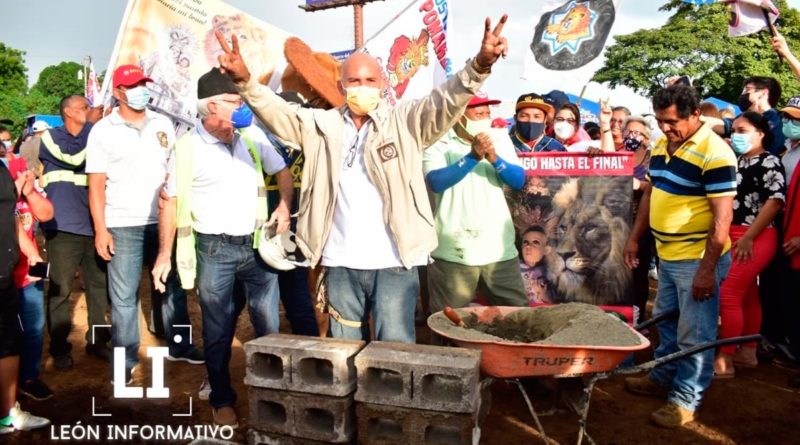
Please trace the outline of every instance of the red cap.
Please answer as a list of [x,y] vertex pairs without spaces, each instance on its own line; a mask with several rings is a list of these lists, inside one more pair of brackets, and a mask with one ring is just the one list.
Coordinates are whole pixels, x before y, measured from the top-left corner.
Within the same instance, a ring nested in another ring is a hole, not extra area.
[[467,105],[467,107],[472,107],[484,105],[496,105],[501,103],[501,100],[490,99],[486,93],[479,90],[470,100]]
[[112,84],[114,89],[120,86],[130,87],[137,84],[144,80],[148,82],[152,82],[151,78],[145,76],[141,68],[135,65],[121,65],[113,72],[113,80]]

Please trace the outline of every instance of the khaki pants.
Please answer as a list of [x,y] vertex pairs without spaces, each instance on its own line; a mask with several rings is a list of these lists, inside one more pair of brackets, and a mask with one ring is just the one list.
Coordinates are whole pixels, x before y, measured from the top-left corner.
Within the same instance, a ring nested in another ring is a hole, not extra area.
[[512,259],[480,266],[469,266],[437,259],[428,268],[428,283],[430,295],[430,311],[435,312],[440,311],[446,306],[458,308],[467,306],[474,297],[480,278],[484,282],[488,291],[487,299],[492,306],[527,306],[528,302],[521,276],[518,259]]

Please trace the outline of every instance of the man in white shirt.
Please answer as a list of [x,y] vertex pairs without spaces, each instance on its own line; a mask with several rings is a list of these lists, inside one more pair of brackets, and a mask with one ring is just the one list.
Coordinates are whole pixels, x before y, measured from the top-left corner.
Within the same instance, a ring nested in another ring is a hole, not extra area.
[[[166,176],[167,157],[176,138],[172,123],[164,116],[146,109],[150,93],[145,84],[151,82],[136,65],[122,65],[113,74],[113,94],[120,105],[95,125],[89,135],[87,145],[86,165],[89,187],[89,203],[95,231],[95,246],[99,256],[108,262],[109,293],[112,309],[112,342],[114,347],[125,347],[126,381],[131,381],[133,369],[138,363],[139,335],[138,309],[139,303],[137,292],[143,263],[152,266],[155,262],[158,246],[157,207],[158,195]],[[176,276],[171,274],[162,301],[165,329],[170,349],[169,359],[185,361],[194,364],[203,364],[202,353],[191,343],[186,295],[178,284]]]
[[266,264],[257,253],[258,235],[266,219],[267,207],[264,174],[275,175],[281,198],[267,225],[277,224],[277,233],[289,228],[289,209],[293,194],[293,179],[280,153],[272,146],[263,132],[252,124],[253,114],[238,94],[232,81],[215,67],[198,80],[198,109],[203,121],[175,144],[175,153],[170,162],[166,193],[169,197],[159,217],[161,240],[158,259],[152,275],[157,288],[163,288],[171,269],[172,248],[177,227],[177,266],[183,288],[193,288],[196,275],[203,320],[203,337],[214,422],[218,425],[238,427],[235,409],[236,394],[230,383],[229,363],[237,319],[242,306],[238,303],[246,297],[251,321],[257,337],[277,332],[279,325],[277,272]]

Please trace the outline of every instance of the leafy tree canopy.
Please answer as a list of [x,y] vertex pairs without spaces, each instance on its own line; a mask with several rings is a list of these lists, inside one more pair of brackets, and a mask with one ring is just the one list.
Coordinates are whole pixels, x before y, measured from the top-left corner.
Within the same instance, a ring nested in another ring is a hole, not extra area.
[[[615,44],[607,48],[605,65],[595,73],[593,80],[599,82],[609,82],[611,86],[627,85],[641,94],[650,96],[663,85],[665,79],[673,76],[688,75],[703,97],[713,96],[735,103],[742,90],[742,83],[745,78],[758,75],[775,77],[783,87],[782,103],[790,97],[800,93],[800,85],[788,65],[777,57],[771,46],[771,36],[767,30],[751,35],[739,37],[728,37],[727,26],[729,16],[726,6],[718,2],[710,5],[694,6],[679,0],[670,0],[660,9],[675,12],[665,25],[657,29],[642,29],[630,34],[617,36]],[[781,11],[778,28],[793,48],[793,43],[800,43],[800,13],[788,6],[786,0],[777,0],[773,2]]]
[[83,65],[73,62],[63,62],[57,65],[52,65],[44,68],[40,74],[36,83],[32,88],[32,91],[37,91],[47,96],[55,96],[59,98],[72,94],[84,94],[84,80],[78,78],[78,73],[83,71]]
[[26,73],[27,69],[24,60],[24,52],[6,46],[0,42],[0,93],[9,93],[24,94],[27,90],[27,77]]

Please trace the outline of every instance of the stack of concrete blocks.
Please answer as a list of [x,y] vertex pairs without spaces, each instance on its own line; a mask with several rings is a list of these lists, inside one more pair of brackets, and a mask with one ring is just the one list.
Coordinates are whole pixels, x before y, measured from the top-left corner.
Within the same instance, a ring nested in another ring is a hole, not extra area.
[[460,348],[381,342],[376,341],[369,344],[357,355],[355,363],[358,373],[358,384],[355,396],[358,422],[358,444],[363,445],[471,445],[481,400],[479,380],[480,351]]
[[244,345],[247,363],[245,382],[249,390],[250,429],[247,442],[251,445],[310,445],[326,443],[353,443],[356,430],[354,399],[356,384],[355,356],[365,345],[364,341],[312,337],[278,334],[273,334],[250,341]]

